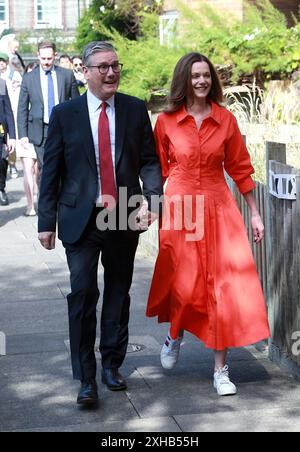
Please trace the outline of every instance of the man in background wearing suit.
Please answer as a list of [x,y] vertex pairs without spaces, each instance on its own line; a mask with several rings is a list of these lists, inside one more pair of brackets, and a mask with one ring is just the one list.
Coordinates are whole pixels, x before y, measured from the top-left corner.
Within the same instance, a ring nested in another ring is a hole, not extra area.
[[[131,287],[135,255],[139,238],[139,231],[127,228],[100,228],[97,219],[107,212],[105,199],[114,200],[117,206],[114,210],[123,216],[120,192],[127,191],[127,196],[139,195],[144,205],[136,215],[137,228],[148,220],[148,216],[154,209],[153,197],[162,195],[161,167],[156,153],[151,123],[145,103],[138,99],[117,92],[122,66],[112,45],[105,42],[94,42],[85,47],[83,58],[84,73],[88,86],[88,92],[79,98],[53,108],[45,150],[44,170],[42,178],[39,202],[39,240],[46,249],[53,249],[55,245],[57,212],[58,216],[58,236],[64,244],[70,272],[71,292],[68,297],[71,358],[74,379],[81,380],[82,385],[76,402],[86,405],[96,403],[98,399],[96,379],[96,362],[94,350],[96,335],[96,309],[99,297],[97,276],[100,253],[104,272],[104,288],[102,312],[100,349],[102,360],[102,381],[112,391],[125,390],[128,386],[119,371],[127,352],[130,297],[129,292]],[[143,184],[143,191],[140,185],[140,178]]]
[[17,117],[18,133],[19,138],[24,148],[28,147],[29,142],[33,143],[36,151],[40,170],[43,164],[44,147],[47,136],[49,120],[53,107],[58,104],[79,96],[76,80],[72,71],[54,65],[56,54],[56,47],[54,43],[45,41],[38,44],[38,57],[41,65],[29,73],[24,74],[22,82],[19,100]]
[[9,204],[7,195],[5,191],[8,165],[7,154],[14,152],[16,141],[15,143],[16,136],[14,118],[9,97],[8,96],[6,84],[5,80],[0,78],[0,205],[5,206]]

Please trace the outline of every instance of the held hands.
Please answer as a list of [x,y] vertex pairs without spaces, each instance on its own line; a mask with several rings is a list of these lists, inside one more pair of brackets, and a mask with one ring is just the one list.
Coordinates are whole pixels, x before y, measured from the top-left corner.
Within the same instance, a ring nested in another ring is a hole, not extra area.
[[251,224],[255,243],[258,244],[263,240],[264,236],[264,227],[263,223],[259,214],[257,213],[258,214],[253,214],[251,220]]
[[158,215],[148,210],[148,203],[146,199],[144,199],[140,209],[135,219],[136,221],[136,230],[141,231],[146,231],[149,227],[158,217]]
[[38,238],[41,244],[44,248],[48,250],[52,250],[56,248],[55,247],[56,233],[54,232],[41,232],[43,233],[39,233]]
[[7,144],[7,148],[8,154],[10,154],[14,153],[14,152],[16,148],[16,140],[14,139],[8,139]]

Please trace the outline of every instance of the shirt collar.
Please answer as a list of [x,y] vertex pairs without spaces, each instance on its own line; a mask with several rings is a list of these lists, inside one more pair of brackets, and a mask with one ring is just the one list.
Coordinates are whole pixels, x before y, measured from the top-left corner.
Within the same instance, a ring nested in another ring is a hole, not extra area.
[[46,72],[42,67],[41,65],[40,68],[41,73],[46,74],[47,74],[48,71],[52,74],[55,70],[55,66],[52,66],[51,69],[47,70]]
[[[211,118],[216,122],[221,125],[221,107],[217,104],[214,102],[210,100],[207,101],[211,104],[212,108],[210,115],[205,119],[210,118]],[[177,123],[179,123],[186,119],[189,115],[190,116],[186,109],[185,105],[181,107],[181,108],[177,113]]]
[[[101,106],[103,102],[98,98],[88,89],[87,92],[87,96],[88,102],[91,107],[93,112],[96,112]],[[106,102],[112,110],[113,108],[114,110],[115,102],[115,96],[112,96],[111,98],[106,101]]]

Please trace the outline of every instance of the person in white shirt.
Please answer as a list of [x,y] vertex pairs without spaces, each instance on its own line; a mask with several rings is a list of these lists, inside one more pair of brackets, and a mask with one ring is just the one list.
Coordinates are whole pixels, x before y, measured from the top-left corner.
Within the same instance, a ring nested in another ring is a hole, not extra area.
[[[38,183],[39,175],[38,170],[37,157],[33,143],[29,143],[25,148],[20,141],[19,139],[17,142],[17,157],[21,159],[23,170],[23,175],[24,189],[27,201],[27,208],[24,216],[36,216],[35,203],[37,199],[38,193]],[[25,72],[29,73],[39,65],[36,63],[31,63],[26,66]]]

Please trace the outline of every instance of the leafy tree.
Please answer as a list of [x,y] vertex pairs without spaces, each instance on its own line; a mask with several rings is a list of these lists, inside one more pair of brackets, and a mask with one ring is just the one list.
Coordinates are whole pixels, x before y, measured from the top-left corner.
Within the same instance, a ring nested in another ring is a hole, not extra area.
[[113,42],[117,49],[124,67],[121,88],[125,92],[148,100],[155,96],[164,96],[168,90],[176,62],[185,53],[195,50],[207,55],[216,65],[224,66],[229,65],[232,69],[231,84],[237,83],[245,75],[257,75],[262,82],[274,78],[288,79],[299,65],[300,59],[300,24],[296,22],[292,28],[288,28],[285,16],[272,6],[269,0],[258,0],[258,8],[249,2],[245,12],[243,23],[232,15],[220,14],[208,6],[201,8],[201,15],[192,11],[178,0],[178,9],[182,17],[178,30],[175,44],[171,47],[161,46],[159,40],[159,18],[156,8],[151,15],[151,10],[135,9],[135,37],[128,32],[130,27],[123,22],[121,28],[117,27],[118,23],[110,21],[113,14],[121,14],[128,19],[129,15],[121,7],[136,2],[118,1],[119,9],[113,11],[112,1],[110,12],[100,17],[96,15],[95,9],[89,11],[90,17],[94,17],[85,29],[85,35],[81,34],[79,49],[92,40],[105,38]]
[[298,67],[300,59],[300,24],[295,20],[295,26],[289,29],[285,16],[274,7],[269,0],[257,0],[256,5],[250,2],[245,2],[246,9],[243,22],[231,16],[224,14],[222,16],[209,6],[203,7],[201,16],[189,10],[178,0],[178,4],[182,14],[186,19],[187,25],[183,28],[179,41],[181,45],[187,48],[196,48],[203,53],[207,54],[216,64],[229,64],[233,66],[233,81],[237,81],[242,75],[259,73],[263,79],[278,78],[283,78],[290,74]]
[[104,40],[109,38],[109,31],[113,29],[118,31],[123,36],[131,40],[137,39],[141,32],[141,22],[144,14],[159,13],[162,7],[162,0],[151,0],[147,1],[137,0],[121,0],[117,1],[111,0],[93,0],[92,4],[85,13],[80,21],[77,31],[77,46],[80,50],[88,42],[96,40]]
[[36,56],[37,52],[37,46],[39,41],[44,40],[50,41],[55,43],[59,54],[65,53],[74,54],[76,50],[72,39],[68,39],[63,31],[55,28],[46,28],[41,34],[41,31],[32,32],[32,30],[23,31],[16,36],[20,44],[19,52],[23,55],[23,54],[27,54]]

